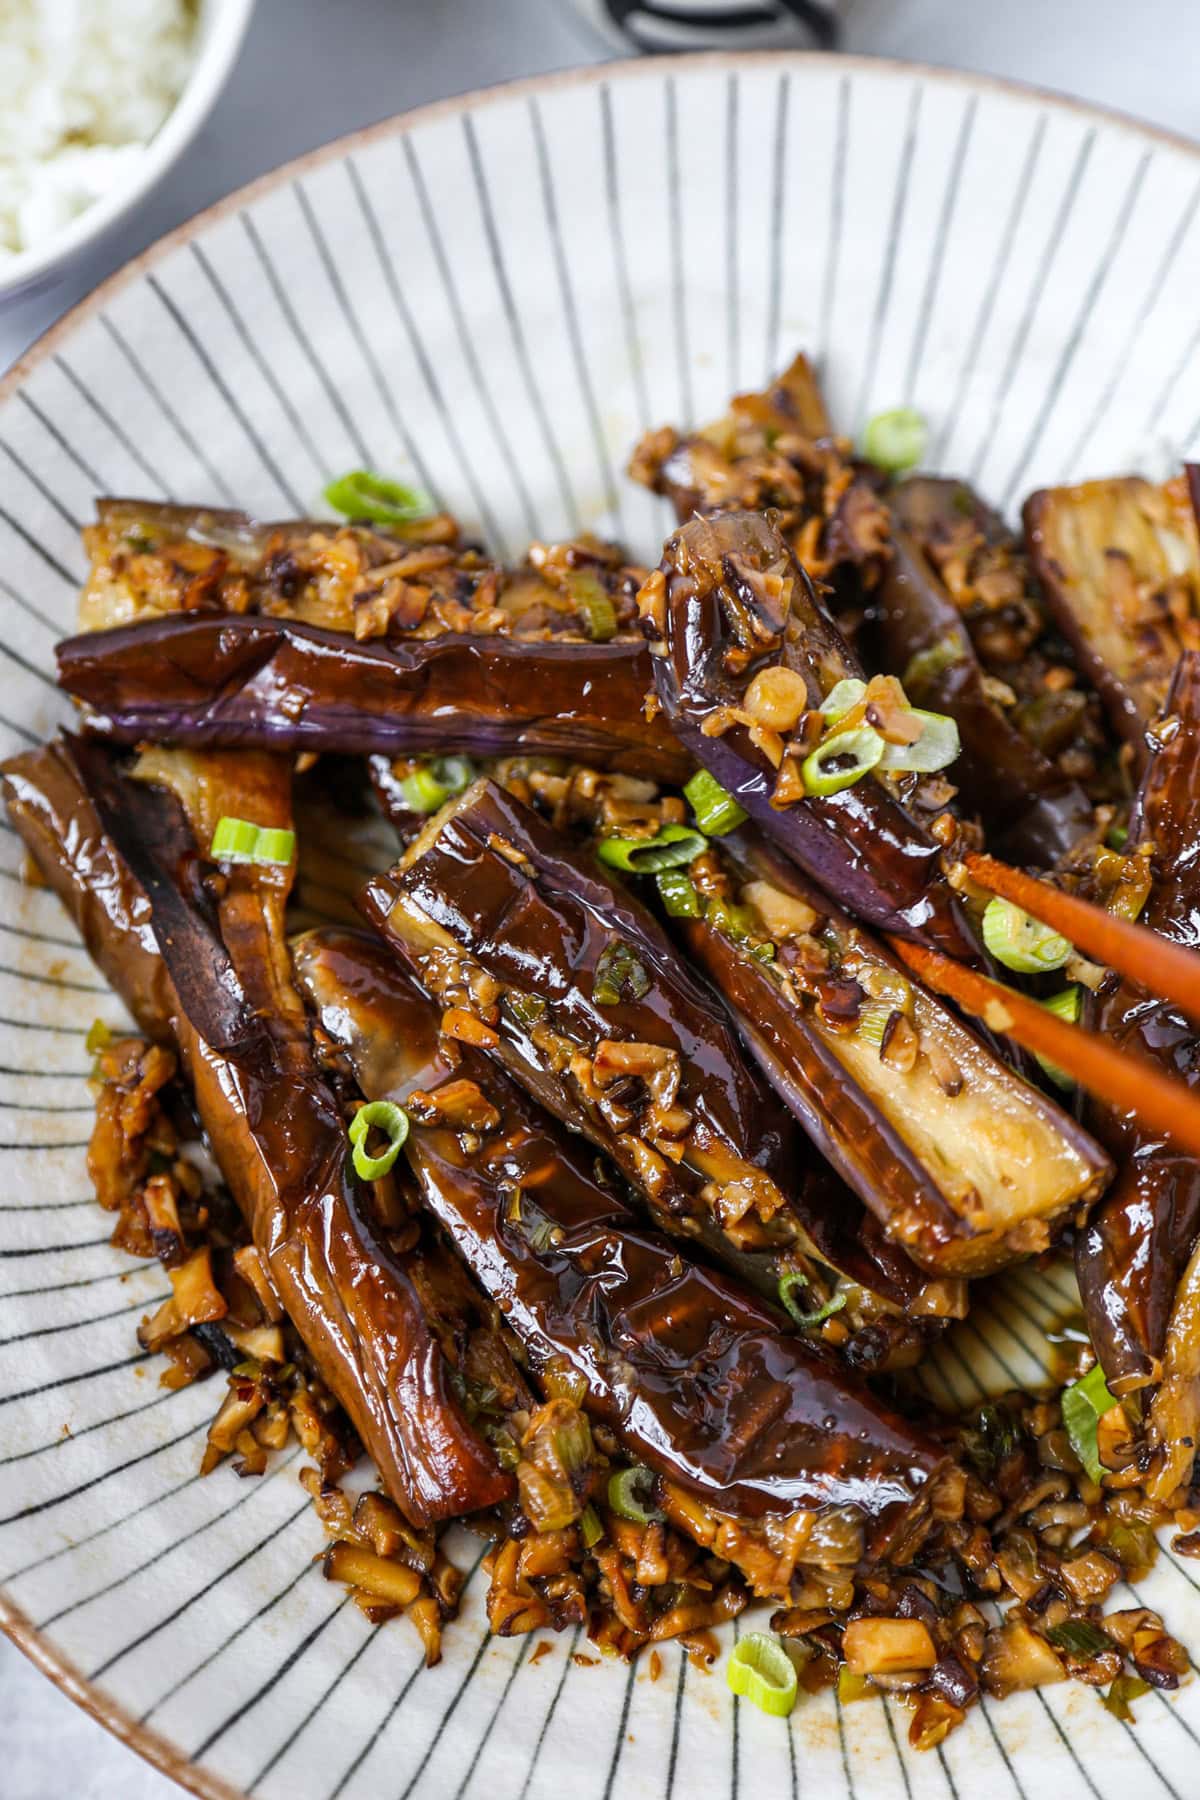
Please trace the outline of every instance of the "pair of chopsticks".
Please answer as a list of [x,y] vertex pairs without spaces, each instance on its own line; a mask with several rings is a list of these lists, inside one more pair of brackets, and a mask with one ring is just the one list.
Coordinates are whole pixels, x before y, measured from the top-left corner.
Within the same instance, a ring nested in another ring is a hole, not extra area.
[[[1059,1018],[1032,999],[931,949],[892,937],[892,948],[927,985],[952,999],[991,1029],[1055,1064],[1082,1087],[1117,1110],[1134,1115],[1147,1130],[1167,1136],[1181,1148],[1200,1157],[1200,1094],[1166,1075],[1144,1058],[1120,1049],[1104,1037]],[[1136,923],[1115,917],[1096,905],[1052,887],[986,854],[969,853],[963,860],[969,875],[982,887],[1016,905],[1069,940],[1082,954],[1116,971],[1150,995],[1173,1004],[1200,1027],[1200,955]]]

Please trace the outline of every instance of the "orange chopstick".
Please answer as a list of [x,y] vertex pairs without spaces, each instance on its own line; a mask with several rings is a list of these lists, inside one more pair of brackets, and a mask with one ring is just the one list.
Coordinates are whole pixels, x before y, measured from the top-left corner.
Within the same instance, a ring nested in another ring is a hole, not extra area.
[[928,948],[891,936],[890,946],[925,984],[953,999],[997,1033],[1011,1038],[1030,1051],[1054,1063],[1087,1090],[1120,1111],[1132,1114],[1149,1130],[1162,1134],[1193,1155],[1200,1155],[1200,1095],[1162,1073],[1140,1057],[1116,1048],[1110,1041],[1058,1017],[1033,1000]]
[[1200,1023],[1200,956],[1142,925],[1116,917],[1095,904],[1055,888],[985,854],[967,853],[963,860],[969,875],[981,886],[1011,902],[1056,931],[1095,962],[1114,969],[1148,993],[1177,1005],[1195,1022]]

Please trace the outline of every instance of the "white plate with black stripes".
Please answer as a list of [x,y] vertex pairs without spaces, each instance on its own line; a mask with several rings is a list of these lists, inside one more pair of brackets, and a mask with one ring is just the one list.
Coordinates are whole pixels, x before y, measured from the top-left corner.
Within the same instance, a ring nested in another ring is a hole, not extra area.
[[[78,534],[100,492],[238,504],[269,518],[310,509],[330,475],[361,464],[415,480],[501,552],[590,526],[649,554],[666,524],[658,504],[621,475],[627,448],[652,423],[703,421],[804,348],[821,361],[834,416],[851,432],[879,408],[912,403],[930,418],[936,466],[966,475],[1008,509],[1036,483],[1161,464],[1197,440],[1200,154],[1191,146],[1066,102],[952,74],[849,59],[761,55],[606,66],[424,109],[283,170],[186,227],[87,300],[0,389],[0,752],[42,740],[68,712],[51,681],[54,639],[69,630],[84,564]],[[534,1663],[528,1641],[489,1641],[476,1577],[439,1668],[421,1669],[415,1632],[371,1629],[310,1564],[321,1534],[287,1461],[259,1482],[195,1474],[212,1398],[202,1387],[168,1394],[132,1336],[164,1279],[112,1251],[85,1176],[87,1027],[120,1015],[49,893],[21,884],[19,843],[0,832],[0,1617],[51,1676],[200,1794],[306,1800],[733,1795],[1118,1797],[1197,1794],[1200,1683],[1141,1701],[1132,1731],[1075,1685],[981,1707],[934,1753],[909,1754],[903,1708],[807,1699],[786,1723],[761,1717],[667,1647],[661,1671],[572,1661],[573,1640]],[[1028,1270],[949,1347],[936,1376],[958,1400],[1030,1377],[1061,1298]],[[1185,1642],[1200,1644],[1197,1580],[1168,1552],[1140,1592]]]

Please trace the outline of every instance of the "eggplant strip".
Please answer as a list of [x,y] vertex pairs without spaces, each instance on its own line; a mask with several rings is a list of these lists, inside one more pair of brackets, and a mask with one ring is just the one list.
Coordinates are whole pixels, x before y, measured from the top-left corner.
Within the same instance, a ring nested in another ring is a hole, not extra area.
[[68,639],[58,646],[58,679],[65,690],[93,709],[88,732],[125,744],[146,740],[191,746],[361,753],[569,754],[600,764],[677,782],[691,767],[664,727],[647,723],[641,708],[652,676],[644,646],[631,640],[591,643],[452,633],[397,642],[366,641],[289,619],[203,614],[173,617]]
[[1102,1188],[1112,1170],[1101,1150],[1067,1114],[997,1057],[981,1039],[908,974],[890,951],[856,927],[749,826],[710,845],[729,884],[731,900],[757,922],[757,938],[775,946],[769,962],[754,954],[754,945],[704,918],[677,921],[684,943],[730,1006],[747,1047],[819,1149],[878,1218],[886,1235],[922,1267],[945,1277],[977,1277],[1048,1245],[1053,1229]]
[[[593,1171],[590,1155],[568,1143],[491,1060],[476,1049],[439,1038],[439,1010],[414,988],[379,940],[332,929],[306,935],[294,948],[298,978],[329,1037],[347,1052],[363,1093],[407,1106],[412,1120],[406,1147],[425,1199],[530,1356],[533,1368],[568,1369],[586,1385],[585,1405],[616,1430],[635,1457],[724,1512],[747,1516],[851,1505],[879,1522],[884,1542],[904,1528],[941,1462],[940,1452],[794,1335],[778,1333],[778,1319],[721,1275],[688,1263],[670,1241],[637,1228],[629,1209]],[[453,1111],[466,1081],[490,1107],[490,1123],[465,1149],[459,1131],[438,1116],[438,1094],[454,1089]]]
[[[1200,1229],[1200,1162],[1139,1125],[1136,1116],[1095,1107],[1094,1127],[1118,1162],[1118,1181],[1093,1213],[1076,1249],[1076,1269],[1092,1341],[1115,1393],[1157,1384],[1162,1374],[1175,1295]],[[1129,847],[1148,845],[1153,883],[1141,920],[1170,943],[1194,952],[1200,945],[1196,922],[1200,891],[1196,868],[1200,847],[1200,655],[1191,652],[1181,660],[1168,703],[1171,731],[1162,730],[1144,776],[1130,831]],[[1144,1057],[1155,1067],[1195,1089],[1200,1082],[1200,1034],[1178,1007],[1151,996],[1136,981],[1124,980],[1100,991],[1093,1009],[1093,1024],[1116,1046]]]
[[779,668],[801,677],[814,712],[838,681],[862,674],[808,578],[774,527],[758,514],[736,513],[691,520],[666,542],[661,568],[646,583],[638,600],[652,645],[657,693],[680,742],[817,884],[869,924],[911,937],[968,962],[981,962],[981,951],[959,902],[942,874],[939,845],[886,786],[870,775],[824,798],[805,794],[800,783],[795,799],[779,797],[780,774],[799,780],[799,770],[781,742],[778,765],[757,728],[742,721],[745,691],[758,672]]
[[367,883],[361,909],[396,949],[423,988],[549,1112],[603,1149],[644,1196],[659,1227],[701,1243],[773,1294],[783,1272],[821,1255],[805,1223],[807,1205],[830,1206],[826,1175],[813,1176],[797,1155],[797,1134],[784,1109],[744,1062],[733,1027],[720,1002],[693,979],[651,915],[518,801],[484,780],[430,821],[393,870]]
[[[332,1097],[310,1060],[299,999],[290,988],[281,931],[286,879],[265,896],[243,870],[235,870],[218,915],[202,890],[194,830],[173,793],[122,776],[109,749],[67,738],[50,750],[20,757],[4,775],[15,821],[40,866],[90,939],[103,909],[103,969],[147,1026],[169,1022],[219,1163],[294,1325],[372,1455],[388,1492],[415,1525],[486,1506],[512,1490],[495,1458],[458,1412],[441,1355],[407,1275],[378,1241],[362,1212],[348,1164],[345,1130]],[[255,804],[269,822],[287,826],[287,780],[261,762],[252,774],[245,758],[229,757],[222,772],[211,759],[197,759],[198,804],[221,810]]]

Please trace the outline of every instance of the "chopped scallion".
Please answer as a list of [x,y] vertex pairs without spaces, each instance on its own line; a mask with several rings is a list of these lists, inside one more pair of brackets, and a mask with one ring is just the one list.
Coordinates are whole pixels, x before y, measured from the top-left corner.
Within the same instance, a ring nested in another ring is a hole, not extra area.
[[425,816],[436,812],[449,797],[447,789],[438,781],[429,767],[421,765],[402,778],[400,784],[400,792],[406,807],[412,812]]
[[112,1039],[111,1030],[102,1019],[94,1019],[85,1039],[85,1049],[93,1056],[97,1055],[109,1045]]
[[702,916],[703,908],[699,893],[687,873],[681,868],[670,868],[659,872],[656,877],[656,885],[665,910],[670,917],[698,918]]
[[885,748],[884,740],[872,727],[864,725],[831,734],[806,758],[802,766],[802,774],[806,793],[820,797],[831,796],[855,784],[882,760]]
[[643,1525],[662,1520],[666,1516],[653,1502],[654,1475],[652,1471],[643,1465],[634,1465],[613,1473],[609,1478],[607,1490],[607,1503],[610,1510],[623,1520]]
[[[1082,989],[1077,985],[1068,988],[1043,1001],[1044,1008],[1058,1017],[1072,1023],[1077,1023],[1080,1018]],[[1065,1090],[1073,1089],[1076,1084],[1072,1076],[1048,1059],[1039,1055],[1036,1060],[1045,1073],[1056,1085]]]
[[293,831],[279,828],[261,827],[249,821],[224,815],[217,823],[210,846],[210,855],[214,860],[237,864],[264,864],[285,866],[291,861],[295,848],[295,835]]
[[585,1507],[580,1519],[580,1532],[585,1550],[589,1549],[604,1536],[604,1528],[598,1513],[592,1504],[588,1503]]
[[961,747],[958,726],[948,715],[912,708],[912,715],[923,723],[921,734],[913,743],[904,745],[886,743],[879,765],[883,769],[899,773],[933,773],[945,768],[959,757]]
[[583,622],[592,641],[608,642],[616,633],[618,624],[616,612],[612,599],[598,577],[590,570],[576,570],[567,577],[567,589],[579,610]]
[[837,682],[823,700],[820,709],[821,715],[831,723],[835,723],[851,711],[865,699],[868,684],[857,678],[843,678]]
[[797,1269],[786,1272],[780,1279],[778,1291],[780,1300],[796,1325],[801,1328],[809,1328],[822,1323],[846,1305],[847,1297],[845,1293],[835,1294],[820,1306],[810,1311],[805,1311],[793,1297],[797,1289],[809,1287],[808,1278]]
[[475,779],[477,772],[476,765],[470,757],[460,754],[450,754],[434,758],[430,766],[432,775],[449,794],[458,795],[465,791]]
[[417,490],[368,470],[350,471],[329,484],[324,491],[324,498],[332,509],[352,519],[360,519],[383,525],[409,524],[433,511],[431,500]]
[[987,950],[1004,966],[1020,973],[1044,973],[1062,967],[1073,954],[1073,947],[1068,940],[1012,903],[997,896],[989,901],[982,920],[982,934]]
[[863,451],[868,460],[879,468],[892,473],[899,473],[918,465],[924,453],[927,439],[927,428],[925,418],[912,407],[899,407],[878,413],[869,420],[863,433]]
[[632,873],[652,873],[688,864],[705,848],[705,838],[699,831],[677,824],[665,824],[653,838],[605,838],[597,846],[597,856],[608,866]]
[[597,961],[593,978],[592,999],[597,1006],[613,1006],[642,999],[650,989],[650,978],[636,954],[628,944],[614,940],[603,950]]
[[1100,1418],[1117,1403],[1107,1386],[1101,1365],[1097,1363],[1089,1372],[1064,1390],[1061,1402],[1063,1423],[1072,1446],[1091,1479],[1099,1484],[1106,1471],[1099,1458],[1097,1429]]
[[722,836],[743,823],[747,816],[746,812],[707,770],[698,770],[685,785],[683,791],[693,810],[699,828],[707,836]]
[[1089,1621],[1068,1619],[1046,1631],[1047,1639],[1058,1648],[1076,1656],[1092,1657],[1111,1649],[1114,1643],[1106,1633]]
[[1135,1721],[1130,1702],[1150,1693],[1150,1684],[1138,1676],[1123,1674],[1114,1679],[1107,1693],[1101,1696],[1102,1702],[1106,1709],[1118,1719],[1127,1724]]
[[[394,1102],[382,1100],[367,1103],[360,1108],[351,1121],[348,1134],[351,1145],[354,1168],[361,1179],[367,1181],[379,1179],[390,1171],[409,1133],[409,1119],[403,1109]],[[384,1132],[390,1140],[387,1149],[377,1157],[370,1156],[365,1147],[368,1132],[372,1127]]]
[[753,1632],[741,1638],[733,1648],[727,1668],[727,1683],[733,1693],[749,1700],[769,1716],[784,1717],[791,1712],[795,1703],[798,1685],[796,1669],[782,1641],[765,1633]]

